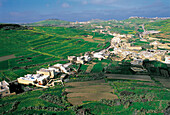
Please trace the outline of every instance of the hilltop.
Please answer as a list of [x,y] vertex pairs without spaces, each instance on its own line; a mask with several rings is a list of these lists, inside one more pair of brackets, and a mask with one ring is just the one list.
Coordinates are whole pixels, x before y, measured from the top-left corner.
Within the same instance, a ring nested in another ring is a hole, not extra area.
[[48,19],[46,20],[45,20],[33,23],[24,24],[22,25],[31,26],[58,26],[63,25],[70,24],[70,22],[57,19]]

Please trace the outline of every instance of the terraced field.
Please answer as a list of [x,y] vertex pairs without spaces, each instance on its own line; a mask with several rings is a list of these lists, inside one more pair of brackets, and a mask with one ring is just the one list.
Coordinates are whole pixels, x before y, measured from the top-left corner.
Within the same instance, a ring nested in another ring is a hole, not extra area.
[[115,99],[119,98],[114,94],[110,92],[113,92],[114,90],[109,86],[110,85],[104,82],[106,81],[102,80],[95,80],[93,81],[77,82],[66,83],[65,86],[66,84],[66,90],[64,91],[68,92],[67,97],[68,97],[68,101],[72,104],[75,105],[79,105],[83,103],[83,101],[98,101],[102,99]]
[[48,114],[69,114],[73,114],[73,111],[71,110],[66,110],[65,105],[69,106],[70,104],[62,97],[65,97],[61,95],[63,87],[59,86],[55,86],[55,87],[44,90],[40,89],[32,91],[21,93],[23,94],[9,96],[1,99],[0,104],[0,114],[11,114],[18,115],[25,114],[31,114],[35,113],[40,114],[47,113],[48,110]]
[[[81,54],[79,53],[83,53],[89,51],[93,51],[107,46],[105,44],[98,46],[99,43],[101,44],[105,42],[98,41],[92,42],[86,41],[83,39],[85,35],[92,34],[92,33],[81,30],[74,29],[70,28],[58,27],[35,27],[31,30],[0,30],[0,44],[1,42],[0,49],[0,55],[1,57],[13,54],[16,57],[12,59],[2,60],[0,62],[0,80],[4,79],[9,80],[14,80],[18,77],[22,76],[27,73],[31,73],[36,71],[35,70],[42,67],[47,67],[49,63],[50,64],[59,63],[64,63],[69,55],[75,55],[77,56]],[[104,36],[103,39],[106,39],[106,36]],[[8,77],[7,79],[5,78]]]

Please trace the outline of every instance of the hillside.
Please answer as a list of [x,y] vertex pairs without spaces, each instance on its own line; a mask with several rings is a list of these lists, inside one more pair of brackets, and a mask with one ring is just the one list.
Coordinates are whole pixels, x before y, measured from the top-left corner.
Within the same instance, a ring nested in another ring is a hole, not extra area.
[[158,30],[164,32],[170,32],[170,19],[166,19],[168,20],[164,20],[156,22],[151,22],[153,23],[146,24],[146,28],[152,30],[153,29]]
[[[0,30],[0,36],[1,34],[0,41],[1,45],[0,46],[0,54],[1,58],[7,58],[6,60],[2,59],[3,61],[0,62],[0,80],[5,79],[8,77],[9,79],[14,80],[18,77],[22,76],[27,73],[31,73],[39,68],[43,66],[47,66],[48,64],[57,63],[63,63],[64,59],[67,59],[67,56],[72,55],[80,55],[80,53],[83,53],[89,51],[93,51],[105,47],[105,44],[103,44],[107,39],[111,39],[113,37],[106,36],[99,34],[92,33],[81,30],[74,29],[70,28],[60,27],[35,27],[31,30]],[[95,38],[88,38],[84,36],[87,35],[91,35]],[[97,45],[100,44],[100,46]]]
[[170,43],[169,39],[170,41],[170,19],[166,19],[168,20],[157,21],[159,22],[153,22],[145,25],[145,28],[148,30],[157,30],[162,32],[160,34],[152,35],[152,37],[154,37],[162,39],[161,41],[162,43],[165,39],[165,42],[167,42],[167,39]]
[[[17,93],[6,97],[0,98],[0,114],[6,115],[11,114],[38,114],[77,115],[96,115],[100,114],[123,115],[148,115],[157,114],[162,115],[170,112],[170,95],[169,74],[169,65],[156,60],[154,61],[145,58],[142,65],[143,70],[145,67],[147,70],[137,72],[133,71],[131,67],[140,67],[141,65],[134,65],[131,63],[133,59],[131,55],[125,57],[121,55],[132,50],[121,51],[119,56],[116,52],[112,53],[109,52],[109,56],[105,53],[101,53],[109,57],[101,60],[96,58],[95,59],[92,50],[100,53],[113,44],[114,43],[109,41],[117,37],[114,33],[129,34],[135,34],[129,38],[123,42],[122,37],[120,43],[116,43],[117,47],[111,47],[109,51],[116,51],[122,43],[132,43],[133,46],[143,46],[142,50],[138,51],[134,50],[134,55],[140,56],[140,52],[145,51],[145,45],[148,46],[151,41],[146,38],[149,41],[140,41],[138,34],[143,32],[141,24],[145,23],[145,28],[148,30],[161,30],[160,34],[146,36],[158,37],[162,40],[169,37],[169,20],[167,20],[152,22],[148,19],[128,19],[123,21],[111,20],[107,21],[97,20],[92,20],[90,24],[76,24],[69,27],[53,27],[56,26],[68,24],[69,22],[58,20],[47,20],[30,24],[28,29],[17,29],[12,26],[22,27],[26,27],[24,26],[9,24],[12,28],[8,29],[0,29],[0,81],[5,80],[9,83],[10,82],[10,92],[14,91]],[[88,61],[84,64],[77,64],[77,62],[72,60],[70,70],[76,72],[73,74],[69,74],[62,71],[59,73],[55,72],[55,78],[50,79],[51,86],[47,88],[43,88],[37,87],[33,84],[26,85],[15,82],[11,83],[14,80],[27,74],[32,74],[41,68],[48,68],[48,67],[58,63],[62,64],[69,63],[66,56],[80,56],[89,51],[92,60]],[[65,78],[60,77],[67,75]],[[52,82],[54,81],[61,81],[59,82]],[[150,55],[153,52],[149,52]]]
[[70,24],[70,22],[56,19],[48,19],[46,20],[45,20],[33,23],[24,24],[22,25],[31,26],[56,26],[63,25]]

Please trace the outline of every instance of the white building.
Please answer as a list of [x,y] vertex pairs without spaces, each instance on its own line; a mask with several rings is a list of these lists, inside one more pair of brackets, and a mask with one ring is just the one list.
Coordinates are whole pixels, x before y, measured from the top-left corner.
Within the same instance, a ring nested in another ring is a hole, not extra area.
[[40,70],[36,71],[37,74],[41,74],[50,76],[50,78],[54,78],[56,73],[55,70],[50,68],[50,69],[41,68]]
[[130,63],[133,65],[143,65],[143,59],[135,59]]
[[18,83],[29,85],[29,84],[36,85],[46,85],[50,79],[50,76],[49,75],[35,74],[28,74],[23,77],[21,77],[17,79],[18,81]]
[[93,55],[94,58],[98,58],[98,60],[106,59],[103,55],[103,53],[99,52],[97,52],[93,54]]
[[0,84],[0,97],[2,97],[10,94],[10,91],[8,86],[10,85],[4,80],[5,81],[1,81]]
[[166,64],[170,64],[170,56],[166,56],[165,58],[165,62]]
[[65,68],[63,64],[56,64],[52,66],[58,69],[63,73],[69,74],[70,70],[66,65]]

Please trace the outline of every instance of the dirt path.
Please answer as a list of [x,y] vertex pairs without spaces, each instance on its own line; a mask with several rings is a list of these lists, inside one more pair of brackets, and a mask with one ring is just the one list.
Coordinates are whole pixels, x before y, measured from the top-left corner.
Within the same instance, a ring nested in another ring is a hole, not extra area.
[[4,56],[0,57],[0,61],[4,61],[10,59],[15,58],[15,55],[6,55],[8,56]]
[[96,63],[93,62],[93,63],[88,66],[86,70],[86,73],[90,73]]
[[67,98],[68,96],[68,101],[74,105],[78,105],[83,103],[83,101],[98,101],[102,99],[116,99],[118,98],[117,95],[116,95],[110,92],[115,92],[111,88],[107,82],[106,84],[104,80],[96,80],[94,81],[78,82],[67,83],[65,84],[66,86],[66,92],[68,92]]

